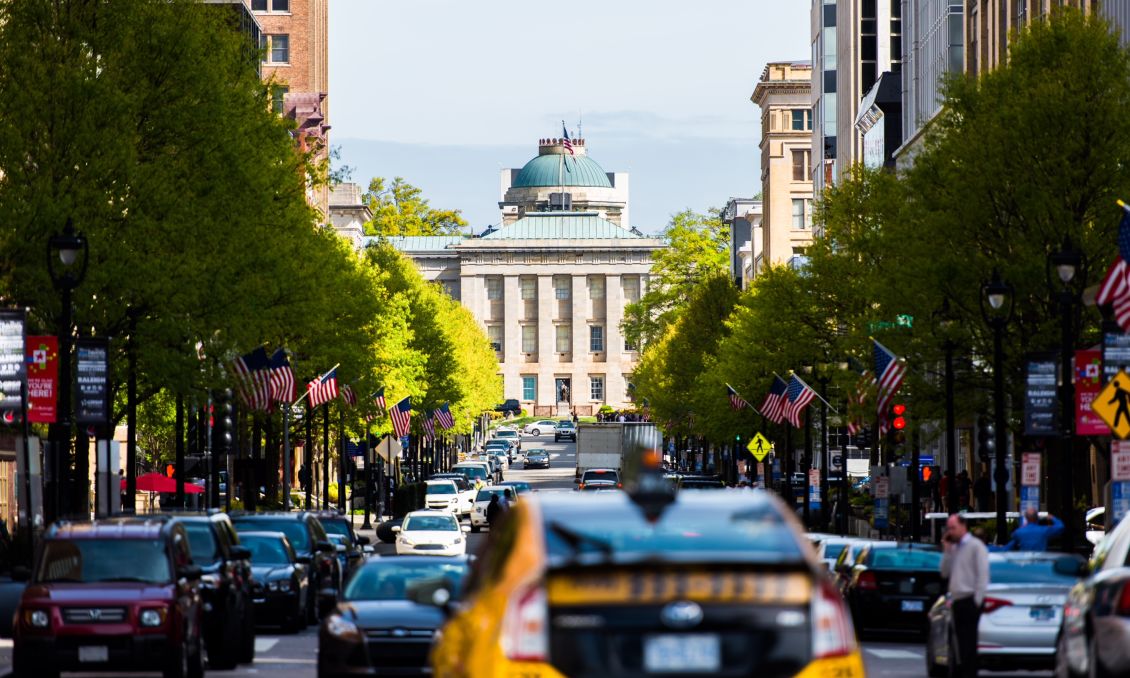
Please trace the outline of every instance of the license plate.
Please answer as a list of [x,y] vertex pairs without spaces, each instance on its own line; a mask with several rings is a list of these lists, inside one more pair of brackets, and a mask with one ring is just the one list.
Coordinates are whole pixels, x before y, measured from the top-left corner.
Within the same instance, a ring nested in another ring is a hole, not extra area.
[[91,662],[105,662],[109,660],[108,646],[80,646],[78,649],[78,657],[79,661],[84,663]]
[[1030,616],[1033,620],[1042,622],[1051,621],[1055,618],[1055,611],[1053,607],[1049,606],[1035,606],[1030,609]]
[[655,673],[717,672],[721,666],[720,637],[714,634],[678,635],[652,635],[645,639],[644,652],[644,667],[647,672]]
[[924,609],[923,601],[917,600],[903,600],[901,603],[901,610],[904,612],[922,612]]

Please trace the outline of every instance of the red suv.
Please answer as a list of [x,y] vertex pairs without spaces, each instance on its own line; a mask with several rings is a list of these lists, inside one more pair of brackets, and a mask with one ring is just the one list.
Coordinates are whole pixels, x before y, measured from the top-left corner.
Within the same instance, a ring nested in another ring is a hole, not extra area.
[[30,581],[19,603],[14,631],[14,669],[16,676],[57,676],[60,671],[162,671],[167,678],[202,677],[203,659],[201,632],[202,606],[199,585],[201,570],[191,560],[188,538],[183,525],[175,521],[138,518],[105,519],[93,522],[59,522],[50,527],[39,544]]

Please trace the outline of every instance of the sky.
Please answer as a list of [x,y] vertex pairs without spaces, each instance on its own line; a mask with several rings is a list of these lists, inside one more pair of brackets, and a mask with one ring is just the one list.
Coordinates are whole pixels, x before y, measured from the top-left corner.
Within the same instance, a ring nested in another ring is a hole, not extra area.
[[590,155],[607,171],[629,171],[631,224],[646,232],[660,232],[674,213],[688,208],[700,211],[723,206],[729,197],[751,197],[760,191],[760,111],[749,99],[766,62],[810,59],[809,2],[800,0],[574,0],[565,4],[531,0],[331,0],[330,7],[329,101],[332,145],[341,152],[337,164],[352,168],[351,180],[366,187],[373,176],[401,176],[421,189],[434,207],[460,209],[476,231],[498,222],[499,169],[520,166],[536,155],[538,138],[561,136],[562,120],[574,136],[581,127]]

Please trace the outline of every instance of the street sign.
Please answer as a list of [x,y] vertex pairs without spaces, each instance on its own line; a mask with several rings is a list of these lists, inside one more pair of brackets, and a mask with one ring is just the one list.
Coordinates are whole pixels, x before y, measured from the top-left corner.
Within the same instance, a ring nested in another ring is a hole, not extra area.
[[1092,410],[1092,403],[1098,396],[1102,389],[1102,368],[1103,358],[1101,349],[1082,349],[1075,352],[1075,399],[1076,435],[1083,436],[1100,435],[1105,436],[1110,434],[1109,428]]
[[1116,481],[1111,483],[1111,491],[1113,514],[1111,524],[1116,524],[1128,513],[1130,513],[1130,481]]
[[765,475],[765,464],[761,462],[758,462],[756,467],[757,471],[757,481],[756,486],[764,490],[767,486]]
[[1113,441],[1111,452],[1111,481],[1130,481],[1130,441]]
[[16,421],[23,406],[23,389],[27,375],[25,355],[25,312],[21,309],[0,309],[0,411],[6,424]]
[[1039,511],[1040,494],[1038,485],[1023,485],[1020,489],[1020,511],[1023,513],[1030,509]]
[[762,433],[757,432],[747,445],[747,449],[754,457],[759,462],[764,461],[765,457],[772,452],[772,444]]
[[1091,403],[1092,409],[1110,428],[1112,433],[1120,439],[1126,439],[1130,434],[1130,377],[1125,370],[1120,370],[1111,379],[1096,399]]
[[890,491],[890,479],[886,476],[878,476],[875,480],[875,497],[878,499],[885,499],[889,497]]
[[843,460],[842,455],[834,455],[831,460],[831,468],[835,470],[842,470]]
[[1040,480],[1041,454],[1033,452],[1026,452],[1022,454],[1021,475],[1021,486],[1040,486]]
[[1026,380],[1024,413],[1025,435],[1034,436],[1052,436],[1059,432],[1057,417],[1058,412],[1057,383],[1058,364],[1054,357],[1035,356],[1026,360]]
[[819,469],[810,469],[808,473],[809,506],[811,510],[818,510],[821,506],[820,478],[821,474]]

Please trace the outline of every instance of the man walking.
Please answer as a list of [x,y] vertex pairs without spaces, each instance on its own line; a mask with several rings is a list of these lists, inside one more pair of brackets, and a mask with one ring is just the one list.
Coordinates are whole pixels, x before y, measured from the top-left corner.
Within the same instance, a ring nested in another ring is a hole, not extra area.
[[1009,542],[995,550],[1042,551],[1048,551],[1048,541],[1064,533],[1064,525],[1062,521],[1051,514],[1047,516],[1049,524],[1042,524],[1035,509],[1030,508],[1025,511],[1025,524],[1013,531]]
[[941,565],[942,577],[948,579],[948,590],[952,600],[952,622],[957,643],[954,675],[969,678],[975,678],[978,674],[977,657],[978,627],[981,610],[989,582],[988,552],[984,543],[969,532],[965,518],[959,514],[949,515],[944,540],[944,553]]

